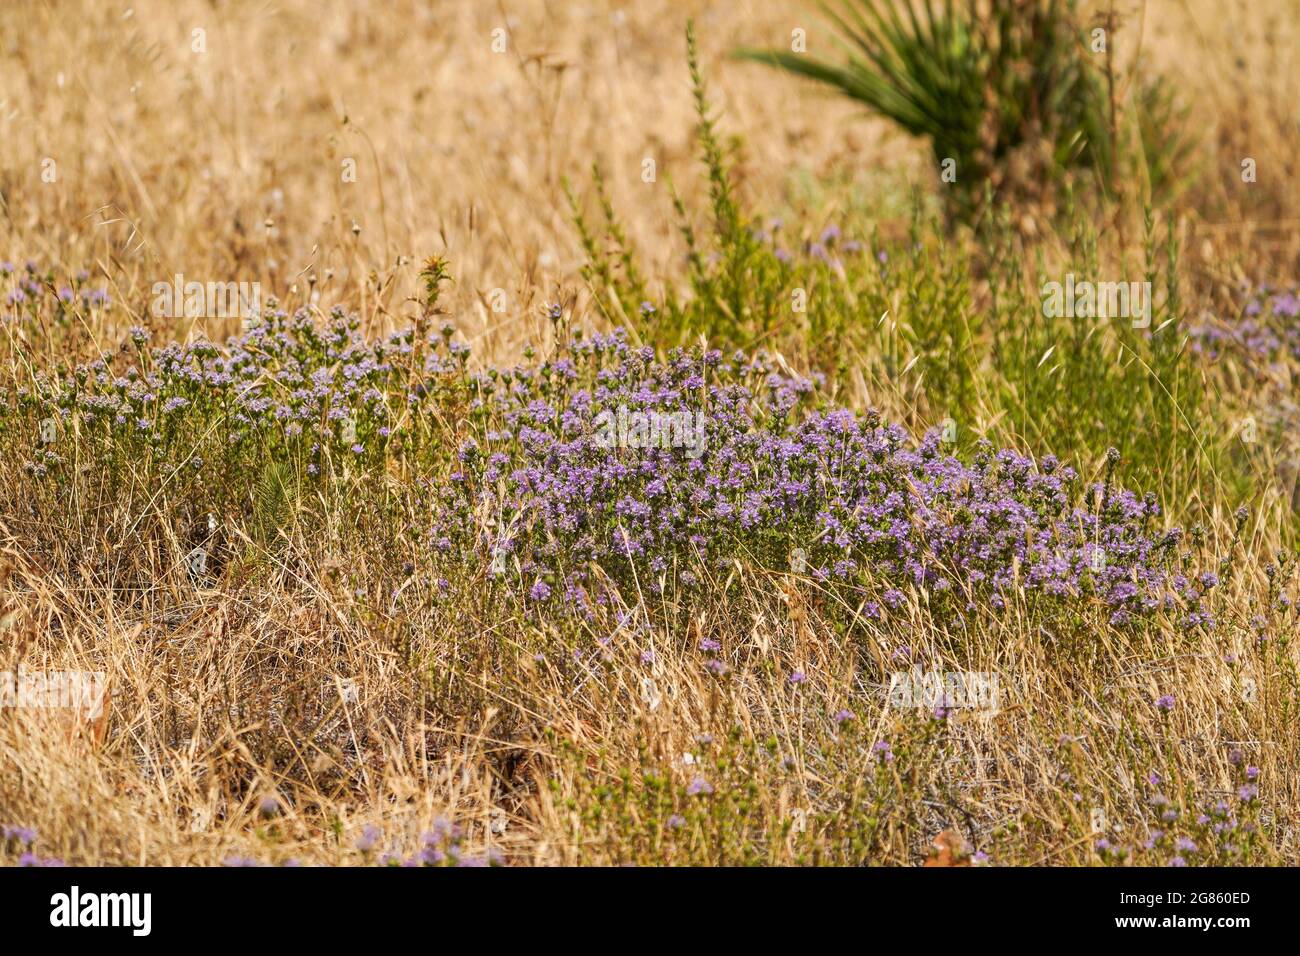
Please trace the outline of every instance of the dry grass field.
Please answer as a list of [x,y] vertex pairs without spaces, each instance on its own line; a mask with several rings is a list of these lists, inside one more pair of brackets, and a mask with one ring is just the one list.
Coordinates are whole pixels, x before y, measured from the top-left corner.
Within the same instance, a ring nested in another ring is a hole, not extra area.
[[[838,58],[836,30],[811,2],[505,0],[8,2],[0,13],[0,687],[0,863],[111,864],[920,865],[949,830],[956,860],[984,865],[1272,865],[1300,863],[1300,651],[1295,640],[1300,228],[1300,6],[1293,0],[1082,3],[1078,25],[1110,24],[1110,54],[1097,63],[1128,163],[1107,187],[1067,176],[1048,200],[1012,201],[977,219],[952,214],[928,142],[828,88],[731,54],[740,47],[787,48],[802,29],[809,53]],[[1045,317],[1040,286],[1066,276],[1150,281],[1152,322]],[[580,436],[596,404],[701,416],[702,451]],[[1171,127],[1191,143],[1159,196],[1134,106],[1144,78],[1161,76],[1177,97]],[[258,284],[263,315],[157,305],[172,280]],[[37,706],[20,688],[93,674],[104,706]],[[708,107],[701,125],[684,36],[691,21]],[[927,688],[954,675],[979,691],[936,699]],[[1004,0],[1026,14],[1043,0]]]

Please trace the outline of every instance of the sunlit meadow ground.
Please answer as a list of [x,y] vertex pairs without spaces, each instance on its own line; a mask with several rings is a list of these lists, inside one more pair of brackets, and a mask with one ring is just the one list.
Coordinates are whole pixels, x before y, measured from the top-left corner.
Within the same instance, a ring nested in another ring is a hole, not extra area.
[[[803,2],[58,3],[17,0],[0,9],[0,450],[0,672],[103,671],[111,693],[104,717],[6,705],[0,716],[0,861],[130,864],[489,862],[516,864],[919,864],[948,829],[984,864],[1296,863],[1300,810],[1294,532],[1300,239],[1297,31],[1291,2],[1121,4],[1120,85],[1136,66],[1174,79],[1198,144],[1182,189],[1144,229],[1140,184],[1056,218],[1031,207],[980,237],[943,223],[934,198],[942,186],[924,147],[822,90],[727,55],[739,45],[785,45],[798,27],[817,51],[833,44],[823,17]],[[576,445],[560,410],[586,420],[586,395],[706,411],[711,442],[701,461]],[[1037,286],[1070,270],[1107,278],[1152,276],[1160,294],[1153,334],[1045,320]],[[288,316],[303,307],[314,326],[158,315],[153,286],[178,274],[200,282],[257,282]],[[682,31],[692,18],[722,149],[752,247],[715,241]],[[994,675],[999,708],[891,707],[890,675],[910,669]],[[694,265],[678,226],[674,190],[703,245]],[[599,164],[617,227],[604,226],[592,165]],[[589,263],[565,186],[585,219],[599,269]],[[721,351],[699,361],[669,353],[679,344]],[[628,339],[589,343],[623,325]],[[264,402],[236,407],[246,385]]]

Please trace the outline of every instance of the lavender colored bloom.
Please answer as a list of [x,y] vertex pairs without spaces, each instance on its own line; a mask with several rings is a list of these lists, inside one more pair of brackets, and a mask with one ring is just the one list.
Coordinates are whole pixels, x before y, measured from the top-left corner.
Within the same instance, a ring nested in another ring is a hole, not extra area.
[[444,816],[439,816],[434,820],[431,830],[424,834],[423,841],[428,845],[442,844],[447,841],[458,841],[461,837],[461,828]]
[[24,846],[29,846],[37,840],[37,832],[32,828],[21,826],[4,825],[0,830],[0,834],[5,842],[14,841]]
[[363,829],[362,833],[356,840],[354,844],[356,848],[363,853],[368,853],[372,851],[382,836],[382,830],[377,826],[373,824],[367,824]]
[[1171,711],[1173,708],[1175,703],[1175,699],[1173,695],[1166,695],[1156,699],[1155,706],[1159,709],[1165,711]]
[[434,845],[427,845],[420,851],[419,858],[421,863],[428,866],[436,866],[441,865],[446,861],[447,857],[446,853],[439,847]]
[[714,791],[713,787],[704,777],[696,776],[688,786],[686,792],[688,796],[705,795],[711,795]]

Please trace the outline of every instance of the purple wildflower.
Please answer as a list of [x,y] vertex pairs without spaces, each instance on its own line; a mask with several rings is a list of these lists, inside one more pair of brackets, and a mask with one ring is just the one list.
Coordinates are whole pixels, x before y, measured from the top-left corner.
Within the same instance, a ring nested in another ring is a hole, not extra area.
[[696,776],[688,786],[686,792],[688,796],[705,795],[711,795],[714,791],[713,787],[704,777]]
[[368,853],[372,851],[382,836],[382,830],[377,826],[373,824],[367,824],[363,829],[362,833],[356,840],[354,846],[363,853]]

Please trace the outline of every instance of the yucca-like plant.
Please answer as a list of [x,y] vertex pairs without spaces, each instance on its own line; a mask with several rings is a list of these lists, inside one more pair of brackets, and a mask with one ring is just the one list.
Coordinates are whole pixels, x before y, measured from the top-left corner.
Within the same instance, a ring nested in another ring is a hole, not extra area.
[[771,64],[830,85],[931,143],[937,166],[953,174],[950,210],[968,214],[990,190],[1001,200],[1025,191],[1039,193],[1061,169],[1084,164],[1104,174],[1107,104],[1100,74],[1085,61],[1087,51],[1072,0],[844,0],[837,6],[823,7],[846,41],[846,57],[840,65],[797,52],[745,49],[737,52],[739,57]]

